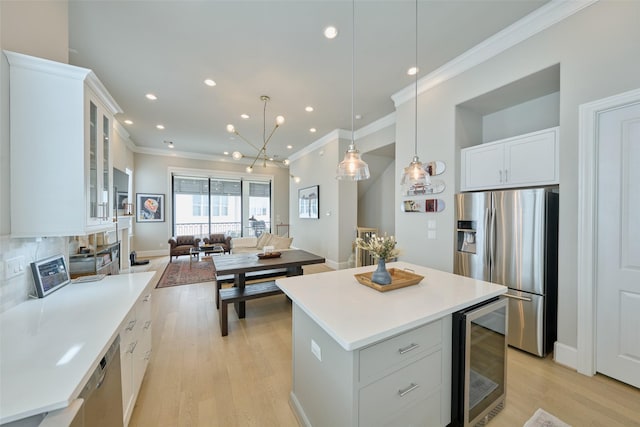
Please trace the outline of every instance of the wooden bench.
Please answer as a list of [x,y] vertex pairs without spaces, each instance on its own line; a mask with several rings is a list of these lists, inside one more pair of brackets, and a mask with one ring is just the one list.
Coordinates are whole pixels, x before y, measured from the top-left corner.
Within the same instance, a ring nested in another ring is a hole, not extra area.
[[281,294],[282,292],[275,282],[276,281],[267,281],[269,282],[264,282],[246,285],[243,291],[237,287],[227,288],[219,290],[220,311],[219,313],[221,333],[223,337],[228,335],[228,304],[241,302],[258,298]]

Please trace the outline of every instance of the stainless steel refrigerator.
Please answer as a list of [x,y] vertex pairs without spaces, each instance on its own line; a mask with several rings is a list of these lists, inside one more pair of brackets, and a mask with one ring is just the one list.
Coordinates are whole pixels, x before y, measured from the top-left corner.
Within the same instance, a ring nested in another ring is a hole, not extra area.
[[552,350],[556,338],[557,318],[558,208],[559,198],[556,187],[512,190],[462,193],[456,195],[456,224],[454,258],[454,273],[508,286],[509,310],[508,341],[509,345],[542,357]]

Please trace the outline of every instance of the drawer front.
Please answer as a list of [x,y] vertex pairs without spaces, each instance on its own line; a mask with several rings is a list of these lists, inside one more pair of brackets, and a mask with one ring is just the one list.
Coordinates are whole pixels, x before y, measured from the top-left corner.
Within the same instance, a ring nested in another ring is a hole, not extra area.
[[[435,393],[439,394],[442,384],[442,352],[439,350],[361,389],[359,396],[359,426],[384,425],[390,414],[398,414],[402,411],[428,398]],[[440,413],[439,407],[436,413]]]
[[425,354],[431,349],[441,344],[442,338],[442,322],[439,320],[407,332],[395,337],[371,346],[364,349],[359,352],[360,364],[360,382],[365,382],[368,380],[381,376],[406,364]]
[[381,425],[385,427],[396,427],[400,426],[407,427],[440,427],[444,425],[441,415],[441,392],[434,392],[427,398],[419,401],[411,406],[403,409],[398,413],[393,414],[381,422]]

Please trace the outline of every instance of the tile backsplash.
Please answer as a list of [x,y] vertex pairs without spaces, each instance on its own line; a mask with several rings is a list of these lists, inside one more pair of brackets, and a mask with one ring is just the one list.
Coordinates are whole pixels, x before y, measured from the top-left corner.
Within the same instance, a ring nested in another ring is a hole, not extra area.
[[[34,261],[58,254],[64,254],[68,258],[69,239],[66,237],[54,237],[42,238],[38,241],[35,239],[18,239],[7,236],[0,236],[0,312],[3,312],[27,300],[30,294],[34,293],[33,284],[33,279],[30,267],[30,263]],[[6,269],[7,267],[7,261],[21,256],[24,257],[24,262],[25,268],[23,273],[17,276],[7,279]]]

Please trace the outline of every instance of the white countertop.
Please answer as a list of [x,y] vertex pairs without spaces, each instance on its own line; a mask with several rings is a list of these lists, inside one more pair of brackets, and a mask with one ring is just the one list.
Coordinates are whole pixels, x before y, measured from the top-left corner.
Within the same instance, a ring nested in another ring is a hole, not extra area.
[[140,273],[109,276],[98,282],[70,284],[42,299],[29,300],[0,314],[0,424],[68,406],[77,396],[118,332],[121,324],[149,283],[155,272]]
[[275,280],[277,284],[291,300],[295,303],[347,351],[355,350],[441,318],[454,312],[507,292],[506,287],[403,262],[387,263],[387,268],[412,269],[415,273],[425,277],[420,284],[385,292],[381,292],[358,283],[353,274],[374,271],[377,266],[370,266]]

